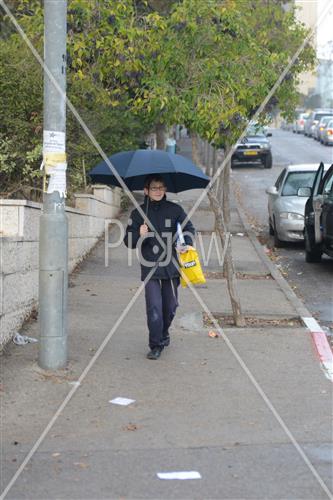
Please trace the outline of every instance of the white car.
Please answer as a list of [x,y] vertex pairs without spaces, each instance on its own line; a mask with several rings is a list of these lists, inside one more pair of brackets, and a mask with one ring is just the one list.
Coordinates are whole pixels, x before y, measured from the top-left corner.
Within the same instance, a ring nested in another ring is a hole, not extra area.
[[294,120],[293,125],[293,132],[296,133],[304,133],[304,126],[306,121],[309,117],[309,113],[299,113],[298,117]]
[[[319,166],[319,161],[318,164],[309,164],[291,165],[283,169],[276,181],[274,186],[265,189],[268,196],[268,203],[269,225],[270,234],[274,236],[274,245],[277,247],[282,247],[284,242],[294,242],[301,241],[305,238],[303,234],[304,228],[304,211],[306,202],[308,198],[308,194],[304,196],[303,188],[312,188],[314,178]],[[325,170],[329,169],[329,165],[325,165]]]

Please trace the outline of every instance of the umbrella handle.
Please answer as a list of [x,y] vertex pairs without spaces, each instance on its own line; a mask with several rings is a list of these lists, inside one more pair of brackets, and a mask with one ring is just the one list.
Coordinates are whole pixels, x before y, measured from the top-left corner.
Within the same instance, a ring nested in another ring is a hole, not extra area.
[[148,221],[149,222],[148,216],[147,213],[148,215],[149,201],[149,197],[147,194],[147,200],[145,214],[146,218],[145,216],[145,221],[144,221],[147,226],[149,227]]

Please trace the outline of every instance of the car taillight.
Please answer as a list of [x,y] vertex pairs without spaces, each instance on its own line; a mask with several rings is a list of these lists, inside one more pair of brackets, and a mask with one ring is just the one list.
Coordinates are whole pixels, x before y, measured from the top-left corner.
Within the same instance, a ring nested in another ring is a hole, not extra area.
[[333,135],[333,129],[327,129],[327,135]]

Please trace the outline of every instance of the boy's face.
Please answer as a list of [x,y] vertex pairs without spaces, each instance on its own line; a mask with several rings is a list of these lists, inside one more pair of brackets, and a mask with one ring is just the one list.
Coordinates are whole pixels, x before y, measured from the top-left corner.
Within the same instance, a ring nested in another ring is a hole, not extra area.
[[149,189],[145,188],[144,189],[144,193],[149,196],[149,198],[153,201],[159,201],[163,198],[166,191],[166,187],[165,186],[162,182],[158,181],[152,181],[150,184]]

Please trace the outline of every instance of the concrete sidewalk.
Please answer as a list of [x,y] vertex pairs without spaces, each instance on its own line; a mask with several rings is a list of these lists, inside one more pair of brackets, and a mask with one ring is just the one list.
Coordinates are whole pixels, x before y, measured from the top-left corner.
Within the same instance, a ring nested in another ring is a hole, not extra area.
[[[273,277],[265,260],[249,238],[235,205],[232,206],[232,242],[235,265],[239,275],[238,286],[244,313],[253,320],[251,328],[224,328],[225,337],[211,338],[203,318],[203,309],[190,290],[180,290],[180,304],[171,334],[171,343],[157,362],[145,359],[147,349],[144,298],[142,293],[127,312],[98,357],[99,348],[140,286],[139,267],[133,255],[133,267],[127,266],[127,250],[123,245],[110,251],[109,267],[104,267],[104,242],[100,243],[71,279],[69,294],[69,347],[70,357],[68,369],[55,374],[44,373],[36,366],[37,346],[32,344],[22,347],[11,345],[2,359],[3,376],[2,491],[7,485],[70,391],[71,396],[6,497],[16,499],[103,499],[125,498],[176,499],[316,499],[329,497],[321,480],[332,489],[331,448],[331,382],[325,378],[313,348],[309,332],[299,321],[299,305]],[[228,314],[231,310],[215,249],[205,269],[210,279],[196,291],[213,313]],[[203,248],[207,252],[214,221],[205,198],[192,219],[202,238]],[[167,481],[157,478],[157,472],[199,471],[201,479]],[[188,211],[199,195],[194,191],[168,196],[172,200],[179,200]],[[108,401],[119,396],[136,400],[130,406],[116,406]],[[37,321],[25,326],[25,334],[38,337]],[[90,362],[90,367],[80,385],[75,384]],[[294,438],[306,455],[302,457]],[[118,238],[115,230],[110,238]],[[310,470],[307,458],[315,469]]]

